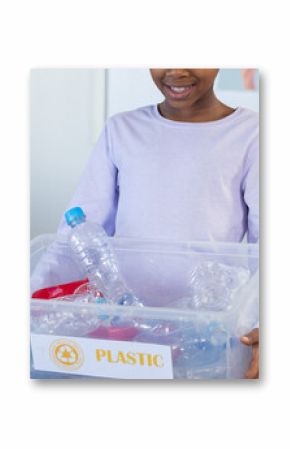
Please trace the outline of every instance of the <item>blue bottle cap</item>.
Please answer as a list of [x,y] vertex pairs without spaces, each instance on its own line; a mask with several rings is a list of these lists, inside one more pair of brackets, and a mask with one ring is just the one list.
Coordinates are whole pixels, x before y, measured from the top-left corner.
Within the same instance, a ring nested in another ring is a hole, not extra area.
[[74,227],[81,223],[86,221],[86,216],[83,211],[81,207],[75,207],[70,209],[65,213],[65,217],[67,224],[73,228]]

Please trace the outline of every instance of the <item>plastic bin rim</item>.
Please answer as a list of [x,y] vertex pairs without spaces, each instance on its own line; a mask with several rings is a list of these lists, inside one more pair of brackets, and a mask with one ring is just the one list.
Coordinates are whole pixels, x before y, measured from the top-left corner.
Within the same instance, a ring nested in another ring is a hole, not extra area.
[[49,309],[51,309],[57,306],[64,309],[69,308],[94,310],[98,314],[105,314],[129,317],[139,316],[145,318],[158,319],[172,319],[184,321],[191,321],[198,317],[199,321],[201,317],[205,318],[210,317],[218,321],[222,318],[223,320],[236,315],[236,308],[234,307],[229,311],[224,310],[218,311],[213,311],[207,310],[197,311],[193,310],[164,307],[141,307],[129,306],[129,307],[117,305],[97,304],[89,304],[75,303],[68,301],[62,300],[62,298],[47,300],[30,298],[31,308],[43,307]]
[[[155,247],[158,245],[162,246],[160,252],[167,247],[169,252],[175,252],[182,253],[182,249],[188,251],[201,248],[204,249],[208,249],[210,254],[229,255],[232,253],[228,250],[233,250],[233,255],[237,257],[244,257],[244,253],[239,254],[235,250],[242,247],[245,252],[248,250],[251,253],[246,256],[258,258],[259,256],[259,243],[228,242],[214,241],[188,241],[163,239],[143,238],[135,238],[127,237],[113,236],[108,238],[117,244],[117,249],[127,251],[136,251],[136,246],[140,245],[152,245]],[[31,240],[31,250],[40,242],[46,241],[46,243],[53,243],[56,239],[57,234],[41,234]],[[60,239],[59,242],[64,244],[68,241]],[[177,248],[181,248],[176,252],[169,248]],[[142,251],[148,251],[153,249],[146,249],[142,248]],[[227,251],[225,254],[221,253],[223,249]],[[118,243],[121,244],[121,248],[118,247]],[[135,246],[135,248],[129,247],[131,245]]]

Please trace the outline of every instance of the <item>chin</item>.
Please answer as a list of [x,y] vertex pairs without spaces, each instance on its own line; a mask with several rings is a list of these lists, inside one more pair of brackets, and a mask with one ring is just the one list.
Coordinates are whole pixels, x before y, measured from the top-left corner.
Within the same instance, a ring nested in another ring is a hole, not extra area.
[[185,99],[187,100],[177,100],[169,99],[165,97],[165,102],[166,100],[167,105],[175,109],[179,109],[182,110],[193,106],[196,100],[192,99],[194,100]]

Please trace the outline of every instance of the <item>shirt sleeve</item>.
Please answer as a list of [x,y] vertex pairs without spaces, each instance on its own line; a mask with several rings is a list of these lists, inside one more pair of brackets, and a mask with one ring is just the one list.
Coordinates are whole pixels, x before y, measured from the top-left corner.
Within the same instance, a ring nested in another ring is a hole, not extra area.
[[247,207],[248,213],[247,220],[248,242],[251,243],[257,243],[259,239],[259,139],[257,135],[254,139],[249,149],[245,165],[245,169],[242,188],[243,192],[244,201]]
[[[118,200],[117,175],[118,171],[113,159],[112,152],[110,146],[110,142],[108,125],[106,125],[94,147],[78,186],[69,203],[67,209],[74,207],[79,206],[84,210],[88,220],[101,224],[106,231],[108,235],[112,236],[115,232],[115,222]],[[66,225],[63,217],[58,231],[62,231]]]
[[[118,200],[118,196],[116,184],[117,172],[117,168],[113,161],[110,145],[108,127],[107,125],[102,132],[93,150],[79,184],[66,209],[77,206],[82,207],[89,221],[94,221],[102,225],[106,231],[108,235],[113,235],[115,231],[115,218]],[[55,240],[49,247],[33,271],[31,278],[31,288],[32,292],[41,288],[65,283],[80,279],[84,279],[86,275],[78,264],[74,259],[67,244],[70,230],[63,218],[60,224],[57,236]]]

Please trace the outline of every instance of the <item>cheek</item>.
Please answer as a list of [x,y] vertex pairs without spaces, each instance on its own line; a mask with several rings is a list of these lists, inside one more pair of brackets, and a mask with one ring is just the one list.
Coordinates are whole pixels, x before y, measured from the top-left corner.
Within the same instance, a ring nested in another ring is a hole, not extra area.
[[211,69],[209,72],[209,77],[211,82],[214,83],[215,80],[218,74],[219,70],[217,69]]
[[161,78],[162,74],[162,71],[158,69],[150,69],[150,72],[153,79],[157,81]]
[[200,81],[203,85],[207,87],[213,84],[217,75],[219,70],[217,69],[199,69],[201,70],[196,70],[196,75],[200,80]]
[[164,72],[166,72],[162,69],[150,69],[151,76],[153,80],[157,85],[161,85],[162,84],[162,80],[164,77]]

